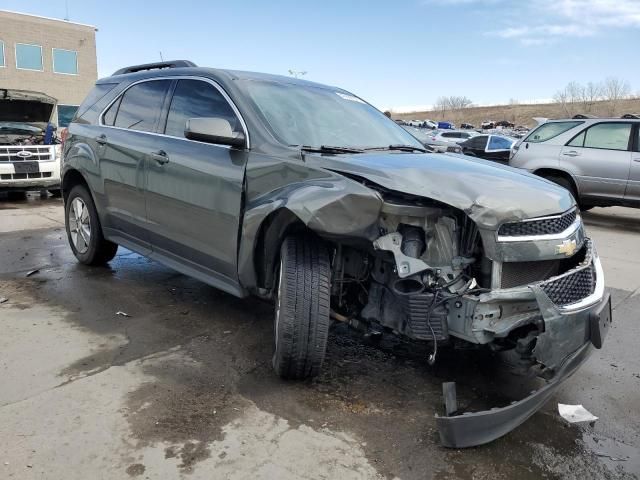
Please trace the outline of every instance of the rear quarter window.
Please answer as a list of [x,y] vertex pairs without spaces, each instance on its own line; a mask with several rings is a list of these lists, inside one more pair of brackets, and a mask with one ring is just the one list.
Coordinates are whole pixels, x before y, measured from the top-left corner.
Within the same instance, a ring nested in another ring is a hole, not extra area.
[[585,122],[573,121],[568,122],[556,122],[546,123],[541,125],[530,133],[525,139],[524,142],[537,143],[544,142],[554,138],[584,123]]
[[95,85],[78,108],[72,122],[82,119],[88,123],[93,123],[97,120],[98,110],[96,106],[101,100],[120,83],[101,83]]

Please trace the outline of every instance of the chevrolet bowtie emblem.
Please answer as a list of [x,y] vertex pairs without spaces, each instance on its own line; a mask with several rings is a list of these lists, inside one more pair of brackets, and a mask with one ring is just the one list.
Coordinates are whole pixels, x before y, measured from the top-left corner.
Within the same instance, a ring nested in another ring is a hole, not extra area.
[[556,245],[556,254],[564,254],[568,257],[573,255],[577,249],[577,243],[575,239],[570,240],[566,240],[560,245]]

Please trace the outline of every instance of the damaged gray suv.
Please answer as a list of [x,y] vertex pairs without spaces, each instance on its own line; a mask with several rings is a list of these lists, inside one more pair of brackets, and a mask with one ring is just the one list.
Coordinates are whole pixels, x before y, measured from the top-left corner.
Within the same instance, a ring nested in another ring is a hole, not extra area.
[[585,233],[579,211],[569,191],[529,173],[458,155],[427,153],[416,139],[362,99],[341,89],[286,77],[197,67],[187,60],[129,67],[98,81],[71,123],[64,147],[63,182],[67,232],[71,249],[81,263],[93,265],[109,262],[121,245],[238,297],[255,295],[275,301],[273,369],[286,379],[301,379],[317,375],[323,363],[331,319],[349,324],[375,336],[389,331],[408,340],[424,343],[431,353],[424,362],[437,362],[437,346],[450,345],[491,349],[517,372],[541,377],[546,383],[525,399],[489,411],[460,414],[455,407],[455,391],[446,387],[447,414],[437,418],[442,444],[456,448],[486,443],[510,431],[539,409],[562,381],[576,370],[593,348],[600,348],[611,320],[610,302],[595,246]]

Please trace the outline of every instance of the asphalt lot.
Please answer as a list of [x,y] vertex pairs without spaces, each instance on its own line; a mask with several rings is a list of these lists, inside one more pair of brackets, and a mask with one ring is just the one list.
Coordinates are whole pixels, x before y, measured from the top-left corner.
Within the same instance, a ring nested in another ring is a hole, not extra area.
[[[517,430],[489,445],[465,450],[447,450],[439,446],[433,413],[441,411],[441,381],[457,380],[461,401],[471,410],[509,401],[502,393],[498,368],[486,355],[445,351],[436,367],[427,367],[423,352],[411,351],[391,339],[374,348],[340,326],[333,327],[325,368],[318,380],[302,383],[285,383],[274,376],[270,367],[272,306],[256,300],[239,300],[121,248],[109,268],[87,268],[77,264],[66,244],[61,200],[30,197],[24,201],[0,200],[0,296],[8,299],[0,309],[0,478],[31,479],[211,478],[216,479],[372,478],[433,479],[597,479],[640,478],[640,318],[640,211],[620,208],[596,209],[584,215],[589,235],[596,240],[614,302],[614,323],[605,343],[545,407]],[[557,414],[557,402],[583,405],[600,419],[593,424],[569,425]]]

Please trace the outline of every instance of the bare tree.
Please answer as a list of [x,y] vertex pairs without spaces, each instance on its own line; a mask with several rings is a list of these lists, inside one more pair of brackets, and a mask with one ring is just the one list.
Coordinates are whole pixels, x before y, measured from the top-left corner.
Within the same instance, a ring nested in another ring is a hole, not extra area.
[[562,90],[558,90],[554,95],[553,98],[556,103],[560,104],[565,115],[568,116],[573,116],[573,106],[569,99],[569,95],[566,88]]
[[603,86],[599,83],[589,82],[582,90],[582,95],[581,102],[585,113],[591,113],[595,104],[602,99],[603,91]]
[[631,93],[631,89],[628,83],[615,77],[609,77],[604,81],[603,88],[603,97],[608,103],[608,114],[611,116],[615,116],[617,110],[619,105],[620,101],[628,97]]
[[576,112],[576,107],[582,100],[584,91],[584,87],[580,84],[572,80],[564,89],[557,91],[553,98],[556,102],[560,104],[566,116],[573,116]]
[[465,96],[451,96],[447,98],[450,109],[455,111],[464,109],[468,107],[473,103],[470,99]]
[[449,109],[449,102],[447,97],[441,96],[436,101],[435,106],[435,110],[439,112],[440,113],[443,120],[444,120],[446,111]]

